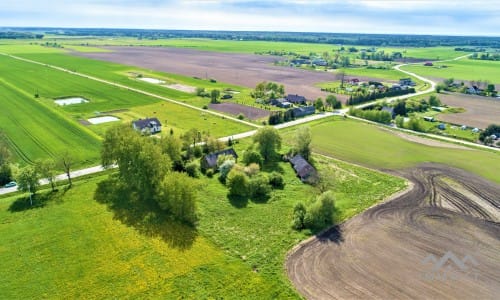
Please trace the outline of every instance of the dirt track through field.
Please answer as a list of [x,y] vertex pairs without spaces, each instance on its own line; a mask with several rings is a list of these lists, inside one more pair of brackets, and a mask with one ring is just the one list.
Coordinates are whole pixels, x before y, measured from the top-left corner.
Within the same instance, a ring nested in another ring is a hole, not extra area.
[[[309,299],[496,299],[500,293],[500,186],[464,171],[436,164],[425,164],[416,168],[399,173],[414,183],[413,189],[393,200],[374,207],[323,234],[300,245],[290,252],[285,264],[288,275],[300,293]],[[439,261],[449,250],[459,261],[442,259],[444,266],[438,265]],[[423,261],[432,254],[438,262]],[[471,259],[465,260],[467,254]]]
[[[314,85],[321,82],[336,81],[335,74],[331,72],[310,71],[297,68],[274,66],[274,62],[283,58],[274,56],[230,53],[222,53],[179,48],[151,47],[105,47],[113,52],[98,52],[94,53],[84,52],[71,54],[81,56],[151,69],[188,76],[195,76],[201,78],[213,78],[222,82],[253,88],[261,81],[271,81],[284,84],[287,93],[303,95],[312,100],[318,97],[324,97],[328,94]],[[378,80],[373,78],[369,80]]]

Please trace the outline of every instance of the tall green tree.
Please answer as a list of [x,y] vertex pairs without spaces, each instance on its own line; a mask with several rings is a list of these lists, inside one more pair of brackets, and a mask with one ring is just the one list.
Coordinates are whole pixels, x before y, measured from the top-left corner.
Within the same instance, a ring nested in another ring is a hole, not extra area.
[[60,167],[64,170],[68,179],[69,187],[72,187],[72,185],[71,170],[77,160],[77,155],[69,150],[66,150],[59,154],[59,158],[58,163]]
[[35,195],[39,186],[39,180],[40,178],[38,173],[35,167],[33,166],[27,166],[20,169],[18,175],[17,173],[16,180],[18,185],[18,189],[21,191],[25,192],[29,192]]
[[156,143],[150,138],[143,137],[129,126],[116,126],[111,128],[106,132],[101,153],[102,162],[103,166],[110,166],[114,164],[118,165],[120,177],[128,186],[137,191],[143,199],[152,199],[161,181],[170,169],[171,162],[168,156],[163,154],[160,145]]
[[309,127],[299,127],[296,132],[295,142],[295,146],[296,152],[302,156],[307,160],[309,160],[311,152],[311,147],[310,145],[312,140],[312,136]]
[[196,212],[196,207],[197,191],[195,181],[184,173],[173,172],[165,176],[161,182],[158,190],[157,201],[161,208],[171,213],[176,219],[189,224],[194,225],[198,218]]
[[52,159],[47,159],[43,160],[37,160],[35,163],[35,167],[38,174],[39,174],[42,179],[45,179],[50,183],[52,191],[55,191],[55,178],[57,174],[56,173],[56,162]]
[[211,103],[218,103],[218,102],[220,95],[220,91],[217,89],[213,89],[215,90],[212,90],[210,94],[211,98]]
[[324,111],[324,103],[321,97],[319,97],[319,99],[318,97],[314,103],[315,109],[319,111]]
[[281,147],[281,136],[276,128],[268,126],[266,126],[259,129],[253,138],[254,142],[258,143],[258,147],[260,152],[264,159],[264,161],[269,161],[276,153]]

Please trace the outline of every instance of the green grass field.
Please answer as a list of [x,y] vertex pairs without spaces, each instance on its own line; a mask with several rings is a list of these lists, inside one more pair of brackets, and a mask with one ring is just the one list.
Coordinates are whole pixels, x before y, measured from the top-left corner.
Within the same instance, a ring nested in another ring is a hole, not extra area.
[[350,120],[343,120],[336,118],[330,118],[310,124],[313,135],[313,149],[320,153],[351,162],[360,163],[371,167],[383,169],[398,169],[410,167],[426,162],[432,162],[441,163],[460,168],[482,176],[495,182],[500,182],[498,171],[500,167],[500,154],[482,150],[467,150],[433,147],[408,141],[398,137],[373,125]]
[[[404,70],[410,71],[423,76],[437,77],[446,79],[449,78],[453,78],[457,81],[462,80],[487,81],[496,84],[500,84],[500,61],[486,61],[467,59],[461,59],[461,60],[438,63],[431,67],[426,67],[422,65],[412,65],[403,67]],[[441,68],[446,64],[447,68]]]
[[20,89],[8,78],[4,78],[0,74],[0,105],[2,109],[0,116],[0,130],[4,132],[8,139],[8,143],[14,155],[14,160],[23,163],[30,163],[39,158],[58,158],[57,156],[67,149],[71,149],[78,153],[78,166],[98,163],[99,159],[100,139],[95,134],[64,117],[61,113],[42,104],[41,100],[35,99],[31,95]]
[[[287,251],[311,234],[307,231],[298,232],[291,229],[293,206],[299,201],[305,201],[319,192],[312,187],[301,183],[288,163],[281,162],[271,168],[283,171],[286,183],[285,190],[276,190],[267,202],[228,199],[227,190],[216,178],[201,178],[199,184],[199,205],[200,221],[196,231],[165,220],[157,220],[149,214],[145,216],[128,206],[107,206],[96,189],[99,182],[108,179],[104,176],[77,181],[71,190],[41,196],[34,202],[41,207],[28,209],[26,195],[0,198],[0,233],[2,237],[0,252],[3,262],[0,271],[0,299],[11,299],[40,297],[59,298],[117,298],[128,297],[205,299],[210,298],[238,299],[242,297],[256,299],[292,299],[299,298],[286,276],[283,265]],[[404,187],[404,180],[334,160],[316,157],[317,166],[334,170],[336,178],[331,187],[335,193],[337,206],[340,210],[339,221],[352,216]],[[238,153],[246,146],[244,142],[236,146]]]
[[[307,43],[285,42],[261,41],[246,41],[224,40],[199,39],[195,38],[189,39],[169,39],[147,40],[140,40],[133,38],[95,38],[89,39],[83,38],[81,39],[54,39],[64,45],[74,44],[77,45],[87,43],[94,46],[105,45],[129,45],[158,46],[175,47],[197,49],[206,51],[248,53],[275,51],[279,51],[294,52],[300,54],[308,54],[311,52],[319,53],[336,51],[341,47],[336,44],[323,44]],[[436,60],[451,59],[468,53],[454,50],[454,47],[377,47],[377,51],[382,50],[386,52],[402,52],[404,56],[414,58]],[[353,46],[358,49],[369,48],[369,46]],[[343,45],[347,49],[353,45]]]
[[[116,110],[133,112],[131,117],[125,117],[124,122],[157,115],[162,121],[167,120],[168,124],[179,134],[192,128],[197,128],[218,137],[230,135],[250,130],[250,126],[207,114],[200,119],[200,112],[155,98],[50,68],[45,66],[17,60],[7,56],[0,55],[0,101],[6,113],[1,115],[0,127],[6,132],[17,161],[30,163],[37,158],[52,157],[68,147],[80,153],[83,165],[98,163],[99,137],[91,132],[101,135],[109,124],[83,126],[77,121],[98,115],[104,112],[113,111],[104,115],[115,115],[122,117]],[[127,70],[126,66],[114,65],[111,71],[103,72],[103,78],[108,74],[111,79],[122,78],[122,84],[135,83],[138,88],[146,86],[155,92],[154,88],[165,90],[170,89],[132,80],[127,76],[112,72]],[[34,46],[15,46],[12,49],[32,58],[47,57],[47,62],[70,57],[59,53],[31,53],[25,48],[31,48],[31,52],[40,50]],[[73,105],[59,106],[54,103],[54,99],[75,96],[87,98],[89,103]],[[99,70],[106,70],[109,66],[96,61],[88,60],[78,61],[81,65],[93,70],[95,75],[99,75]],[[183,97],[199,98],[192,95],[172,90],[176,100]],[[38,46],[43,52],[48,49]],[[39,98],[35,98],[35,94],[39,94]]]

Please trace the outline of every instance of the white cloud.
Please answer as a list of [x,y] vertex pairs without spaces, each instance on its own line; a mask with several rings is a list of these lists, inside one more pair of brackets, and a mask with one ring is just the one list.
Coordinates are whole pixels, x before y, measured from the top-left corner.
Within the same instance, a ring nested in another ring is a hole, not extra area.
[[342,32],[383,33],[490,35],[500,36],[500,7],[489,1],[469,1],[466,9],[450,0],[438,1],[422,0],[392,1],[388,0],[334,1],[313,0],[309,1],[294,0],[268,1],[235,0],[229,1],[172,1],[150,0],[139,1],[127,0],[74,0],[70,2],[61,0],[41,1],[18,0],[18,1],[0,1],[0,26],[41,26],[64,27],[105,27],[130,28],[187,29],[243,30]]

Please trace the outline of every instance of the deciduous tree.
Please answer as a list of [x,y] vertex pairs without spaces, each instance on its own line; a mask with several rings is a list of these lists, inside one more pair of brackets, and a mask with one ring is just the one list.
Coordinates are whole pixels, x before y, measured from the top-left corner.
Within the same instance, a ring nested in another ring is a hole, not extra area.
[[266,126],[259,129],[253,138],[254,142],[258,143],[258,147],[260,152],[264,159],[264,161],[268,161],[275,155],[277,150],[281,149],[281,136],[276,128],[268,126]]

